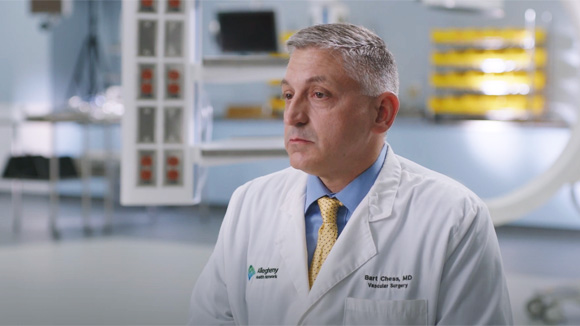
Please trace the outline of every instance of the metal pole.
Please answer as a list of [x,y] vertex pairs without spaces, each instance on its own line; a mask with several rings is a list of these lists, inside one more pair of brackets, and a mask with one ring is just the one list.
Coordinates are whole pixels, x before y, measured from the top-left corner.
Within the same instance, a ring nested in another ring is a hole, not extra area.
[[91,191],[90,187],[91,169],[91,164],[88,152],[90,144],[89,127],[89,122],[82,123],[83,133],[83,156],[81,169],[82,181],[82,191],[83,229],[86,234],[91,232],[90,220],[91,204]]
[[[22,181],[19,179],[14,179],[11,183],[11,211],[13,232],[17,233],[21,231],[22,221]],[[17,143],[18,141],[18,125],[16,121],[11,123],[11,151],[12,155],[20,154],[18,149],[19,147]]]
[[112,224],[114,204],[115,178],[115,161],[113,153],[113,123],[105,121],[104,127],[105,126],[104,138],[106,154],[105,155],[105,175],[107,182],[107,188],[104,197],[105,220],[104,231],[108,232],[112,231]]
[[22,214],[22,182],[19,178],[11,181],[11,197],[12,201],[11,208],[12,222],[13,232],[18,234],[21,230],[22,220],[21,222]]
[[90,101],[94,95],[95,96],[97,92],[96,67],[98,65],[97,48],[97,22],[95,8],[95,0],[89,0],[88,6],[89,26],[89,33],[87,47],[88,45],[88,51],[89,63],[88,67],[89,71],[89,77],[88,94]]
[[57,227],[57,220],[59,212],[59,196],[57,186],[58,181],[59,177],[59,166],[58,155],[57,150],[56,123],[51,123],[50,127],[51,129],[51,136],[52,148],[51,155],[49,161],[49,171],[50,205],[49,226],[51,230],[52,234],[54,238],[59,238],[59,231]]

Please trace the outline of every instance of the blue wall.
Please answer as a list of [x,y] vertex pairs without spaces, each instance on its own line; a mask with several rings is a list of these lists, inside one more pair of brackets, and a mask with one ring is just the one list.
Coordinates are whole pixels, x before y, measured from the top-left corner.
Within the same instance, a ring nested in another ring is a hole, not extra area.
[[37,105],[42,104],[48,104],[51,100],[50,69],[51,56],[48,50],[51,43],[51,35],[39,29],[39,20],[29,13],[28,1],[0,1],[0,42],[1,46],[0,55],[0,109],[8,109],[2,108],[2,104],[7,106],[29,104]]

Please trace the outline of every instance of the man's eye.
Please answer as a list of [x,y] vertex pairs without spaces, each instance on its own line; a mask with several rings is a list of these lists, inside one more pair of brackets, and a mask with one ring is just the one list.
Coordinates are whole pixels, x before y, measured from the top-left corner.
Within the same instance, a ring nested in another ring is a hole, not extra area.
[[292,94],[290,93],[284,93],[283,96],[284,99],[288,100],[292,99]]
[[324,98],[325,96],[325,94],[321,92],[316,92],[314,93],[315,97],[320,98]]

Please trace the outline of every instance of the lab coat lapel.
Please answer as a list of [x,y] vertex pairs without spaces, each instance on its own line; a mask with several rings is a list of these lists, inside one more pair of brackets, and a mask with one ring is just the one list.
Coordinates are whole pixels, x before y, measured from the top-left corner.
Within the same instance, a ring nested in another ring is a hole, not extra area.
[[368,218],[368,204],[361,203],[351,218],[335,244],[323,265],[310,291],[309,298],[309,304],[314,304],[333,287],[351,274],[377,254],[377,250],[370,229]]
[[285,265],[288,270],[299,296],[306,298],[309,291],[309,287],[307,271],[307,253],[305,237],[304,205],[305,200],[306,176],[296,181],[296,185],[287,193],[283,204],[280,209],[280,214],[281,224],[278,232],[277,245]]

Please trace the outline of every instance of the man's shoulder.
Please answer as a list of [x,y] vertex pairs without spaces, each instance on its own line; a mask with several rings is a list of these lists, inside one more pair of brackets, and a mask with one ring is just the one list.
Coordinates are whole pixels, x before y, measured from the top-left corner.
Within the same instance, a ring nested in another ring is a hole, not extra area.
[[440,198],[452,201],[457,200],[463,200],[468,199],[481,205],[483,202],[475,193],[466,186],[454,179],[441,173],[437,172],[408,159],[400,156],[396,156],[400,163],[403,176],[401,182],[405,182],[412,187],[414,183],[419,187],[433,189]]
[[441,230],[450,229],[453,236],[452,243],[454,247],[461,238],[473,224],[477,230],[486,230],[492,227],[491,220],[487,206],[481,198],[463,184],[443,174],[434,171],[402,157],[398,157],[401,167],[401,180],[399,196],[403,197],[405,202],[409,202],[413,205],[420,204],[422,209],[433,212],[427,215],[430,227],[435,230]]

